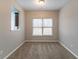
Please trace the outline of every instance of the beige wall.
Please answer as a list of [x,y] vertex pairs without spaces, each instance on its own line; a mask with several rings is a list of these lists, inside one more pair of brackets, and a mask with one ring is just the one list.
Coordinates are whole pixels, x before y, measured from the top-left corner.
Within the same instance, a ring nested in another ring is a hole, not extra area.
[[[58,27],[58,11],[25,11],[25,26],[26,30],[25,28],[26,34],[25,33],[26,36],[26,40],[58,40],[58,29],[57,31]],[[37,36],[39,37],[32,36],[32,19],[34,19],[35,18],[52,18],[54,21],[54,25],[53,29],[54,35],[52,36],[47,36],[49,37],[45,36],[41,37]]]
[[[20,43],[22,43],[23,40],[24,42],[24,18],[22,9],[17,5],[15,3],[16,8],[20,10],[20,31],[11,31],[11,9],[15,2],[15,0],[0,0],[0,59],[3,59],[3,57],[7,56],[10,52],[16,48]],[[1,51],[3,51],[2,55],[1,52]]]
[[59,32],[60,37],[59,35],[60,39],[61,43],[62,43],[71,51],[72,51],[75,56],[79,55],[78,54],[78,5],[77,7],[78,1],[76,0],[71,0],[65,7],[60,10],[60,14],[59,25],[59,30],[60,34]]

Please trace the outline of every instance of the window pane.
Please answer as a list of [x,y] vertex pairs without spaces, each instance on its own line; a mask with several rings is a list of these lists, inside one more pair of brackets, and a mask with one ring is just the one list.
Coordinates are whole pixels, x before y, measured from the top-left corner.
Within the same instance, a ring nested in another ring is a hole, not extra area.
[[43,35],[48,35],[48,36],[52,35],[52,28],[43,28]]
[[52,27],[53,25],[53,20],[51,19],[43,19],[43,27]]
[[15,25],[18,29],[19,25],[19,13],[17,12],[15,12]]
[[42,27],[42,19],[33,19],[33,27]]
[[15,15],[12,11],[11,16],[11,30],[14,30],[15,24]]
[[42,36],[42,28],[33,28],[33,36]]

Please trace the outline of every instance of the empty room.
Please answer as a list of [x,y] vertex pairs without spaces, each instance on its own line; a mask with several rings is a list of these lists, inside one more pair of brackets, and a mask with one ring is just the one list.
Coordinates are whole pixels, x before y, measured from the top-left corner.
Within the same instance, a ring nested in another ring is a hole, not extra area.
[[78,0],[0,0],[0,59],[78,59]]

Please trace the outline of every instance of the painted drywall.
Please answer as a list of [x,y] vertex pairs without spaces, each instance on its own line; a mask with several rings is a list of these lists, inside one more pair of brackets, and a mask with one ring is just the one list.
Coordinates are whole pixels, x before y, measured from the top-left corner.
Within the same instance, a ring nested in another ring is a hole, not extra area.
[[[26,40],[30,41],[33,40],[31,41],[35,40],[33,41],[38,40],[37,42],[41,41],[42,40],[58,40],[58,14],[59,16],[58,11],[25,11],[25,27],[26,35],[25,33],[26,37],[25,35],[26,39]],[[32,19],[36,18],[34,19],[43,18],[52,18],[54,22],[53,21],[54,25],[53,30],[54,34],[51,36],[33,36],[32,33]]]
[[77,7],[78,9],[77,3],[78,5],[78,1],[76,0],[70,0],[70,2],[64,7],[60,10],[60,15],[59,19],[60,17],[59,22],[59,34],[60,42],[61,42],[69,49],[77,56],[78,54],[78,24],[77,26],[78,22],[78,11]]
[[[20,44],[24,41],[24,14],[22,10],[15,2],[15,0],[0,0],[0,59],[2,59],[6,56]],[[15,6],[20,12],[20,30],[18,31],[11,31],[11,10],[14,5],[15,5]]]

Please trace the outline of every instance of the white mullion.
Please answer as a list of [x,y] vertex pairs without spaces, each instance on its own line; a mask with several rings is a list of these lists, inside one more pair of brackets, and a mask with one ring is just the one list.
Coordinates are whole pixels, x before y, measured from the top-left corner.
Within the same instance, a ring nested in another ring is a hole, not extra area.
[[43,17],[42,19],[42,37],[43,35]]

